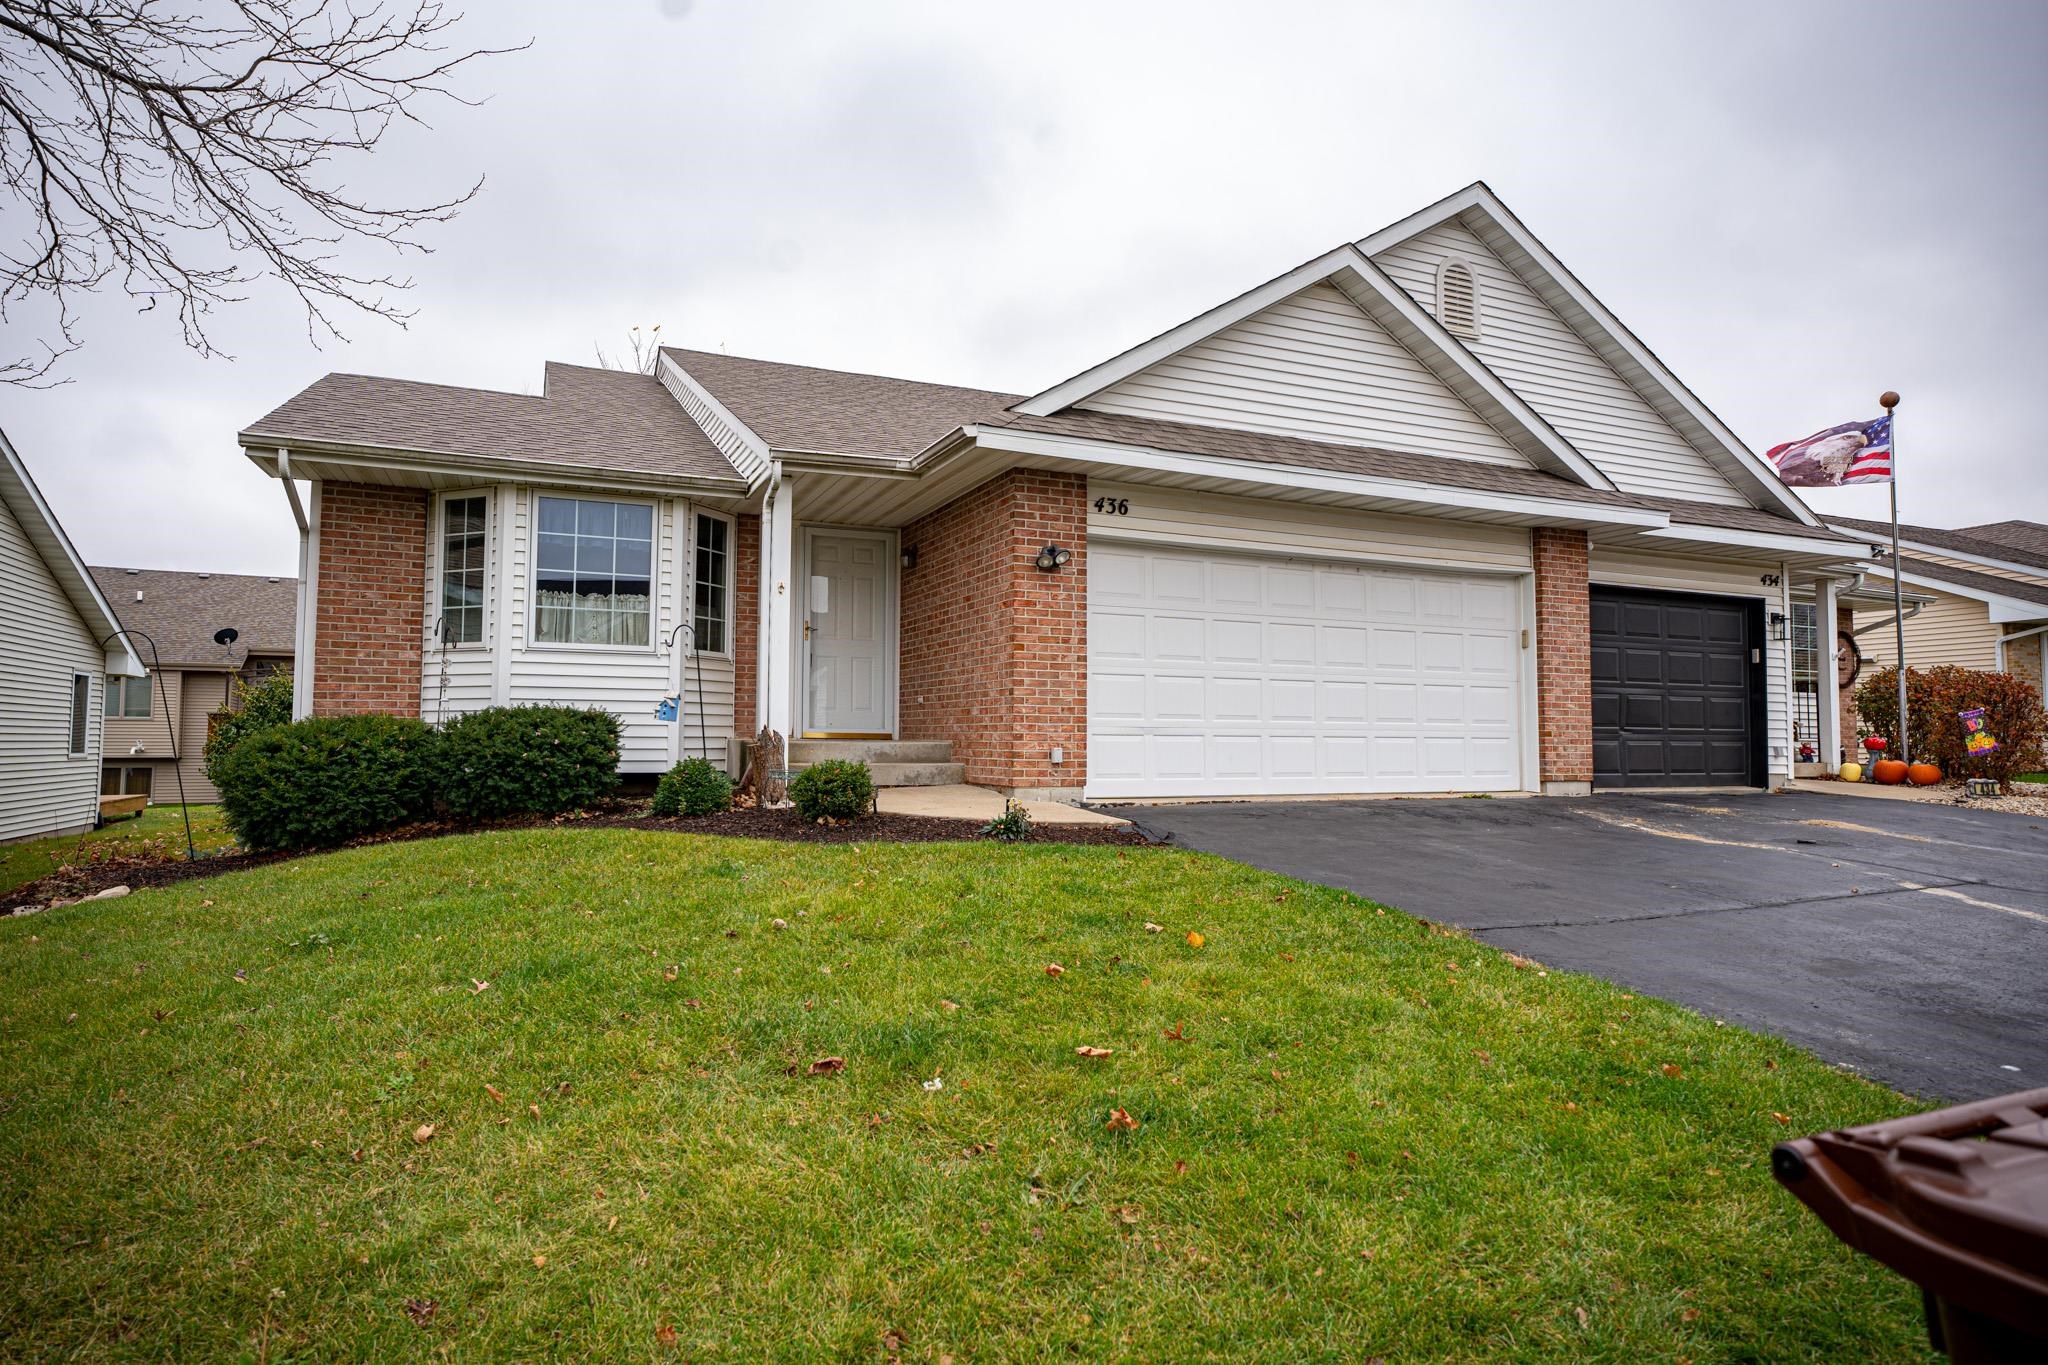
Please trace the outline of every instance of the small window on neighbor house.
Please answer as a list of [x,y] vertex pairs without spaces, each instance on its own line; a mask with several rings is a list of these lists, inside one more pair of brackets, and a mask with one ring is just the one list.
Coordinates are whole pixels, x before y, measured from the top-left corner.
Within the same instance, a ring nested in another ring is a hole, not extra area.
[[720,518],[699,514],[696,519],[696,569],[694,593],[693,639],[696,650],[713,653],[728,652],[729,595],[731,583],[730,523]]
[[147,719],[151,714],[151,696],[152,678],[146,675],[140,678],[109,677],[106,683],[104,713],[107,718]]
[[1446,260],[1440,268],[1438,280],[1438,320],[1451,334],[1467,339],[1478,339],[1480,335],[1478,292],[1476,278],[1470,266],[1459,260]]
[[74,674],[72,681],[72,698],[69,733],[69,753],[74,756],[82,755],[88,752],[91,678],[84,674]]
[[479,495],[444,499],[443,510],[441,577],[441,639],[448,644],[477,643],[483,639],[485,577],[486,499]]

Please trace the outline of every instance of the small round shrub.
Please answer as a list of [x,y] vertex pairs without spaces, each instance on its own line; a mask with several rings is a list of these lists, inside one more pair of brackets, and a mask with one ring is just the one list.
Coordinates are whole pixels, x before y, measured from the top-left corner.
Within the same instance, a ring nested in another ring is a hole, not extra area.
[[733,791],[730,777],[702,757],[679,762],[658,780],[651,811],[658,817],[699,816],[724,812],[731,808]]
[[873,807],[876,791],[866,763],[847,760],[826,760],[807,767],[790,782],[789,795],[799,816],[808,823],[823,818],[838,821],[851,821],[867,815]]
[[252,685],[238,677],[235,682],[235,705],[221,709],[210,718],[209,731],[203,750],[203,765],[209,779],[219,786],[216,764],[221,756],[245,738],[260,731],[292,723],[293,679],[289,671],[277,670]]
[[262,729],[219,753],[211,767],[227,822],[244,848],[293,850],[328,847],[425,817],[432,810],[434,753],[439,736],[419,720],[383,714],[310,719]]
[[619,724],[616,717],[601,710],[536,705],[486,708],[457,718],[443,728],[437,752],[437,795],[452,815],[467,821],[529,813],[552,814],[589,807],[612,792],[618,784]]

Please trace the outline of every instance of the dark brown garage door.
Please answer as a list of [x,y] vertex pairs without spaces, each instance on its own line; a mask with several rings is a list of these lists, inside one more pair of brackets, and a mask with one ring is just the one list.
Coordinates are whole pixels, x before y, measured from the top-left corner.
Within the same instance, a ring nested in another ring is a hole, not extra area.
[[1761,668],[1751,661],[1760,641],[1758,605],[1738,599],[1594,587],[1591,591],[1591,649],[1594,783],[1603,787],[1756,785],[1760,718]]

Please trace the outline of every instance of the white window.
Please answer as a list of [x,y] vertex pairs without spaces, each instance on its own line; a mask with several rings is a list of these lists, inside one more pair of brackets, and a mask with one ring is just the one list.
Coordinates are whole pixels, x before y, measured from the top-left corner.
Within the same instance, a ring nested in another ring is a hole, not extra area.
[[106,685],[104,713],[107,718],[147,719],[151,714],[151,700],[152,678],[146,675],[139,678],[108,677]]
[[700,512],[695,520],[696,544],[692,640],[697,651],[725,654],[731,651],[732,524],[724,518]]
[[650,504],[549,496],[537,498],[535,594],[535,641],[544,644],[577,644],[645,647],[651,643],[653,509]]
[[74,674],[72,680],[72,691],[69,734],[69,753],[75,757],[88,753],[91,678],[85,674]]
[[1480,338],[1480,312],[1477,280],[1472,268],[1462,260],[1452,258],[1444,261],[1439,269],[1437,318],[1446,330],[1458,337],[1475,340]]
[[440,554],[440,640],[447,644],[480,643],[484,637],[485,574],[488,506],[484,494],[443,497]]

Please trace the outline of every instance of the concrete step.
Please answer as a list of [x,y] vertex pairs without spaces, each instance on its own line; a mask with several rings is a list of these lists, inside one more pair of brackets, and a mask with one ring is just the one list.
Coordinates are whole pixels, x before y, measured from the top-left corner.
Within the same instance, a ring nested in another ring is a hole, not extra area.
[[951,762],[934,763],[870,763],[869,768],[872,779],[878,788],[922,787],[957,785],[965,782],[965,764]]
[[833,759],[864,761],[872,767],[878,764],[946,764],[952,761],[952,745],[947,741],[910,741],[797,739],[788,745],[788,763],[793,768],[801,768],[811,763]]

